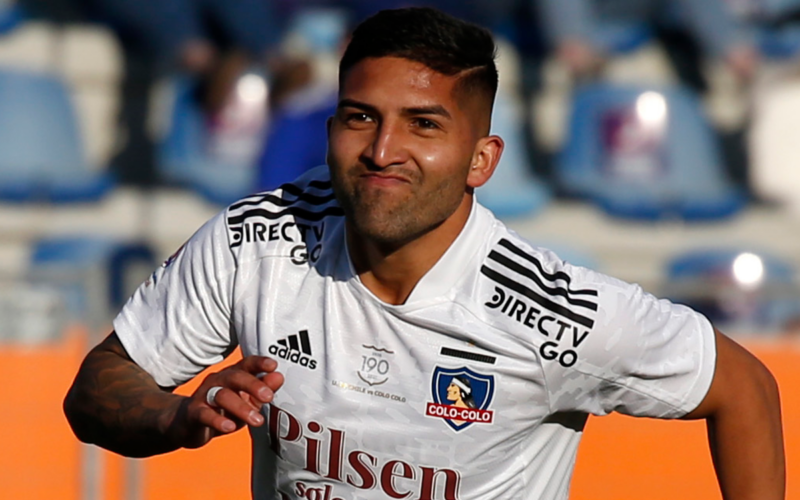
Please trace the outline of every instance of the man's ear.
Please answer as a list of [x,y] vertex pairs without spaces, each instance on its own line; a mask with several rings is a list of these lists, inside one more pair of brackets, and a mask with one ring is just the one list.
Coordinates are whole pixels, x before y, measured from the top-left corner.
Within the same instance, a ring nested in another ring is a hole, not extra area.
[[334,117],[332,116],[331,116],[327,118],[326,122],[326,126],[327,136],[329,140],[330,138],[330,133]]
[[467,186],[473,188],[477,188],[485,184],[492,176],[498,163],[504,148],[504,142],[499,136],[491,135],[479,139],[476,145],[467,179]]

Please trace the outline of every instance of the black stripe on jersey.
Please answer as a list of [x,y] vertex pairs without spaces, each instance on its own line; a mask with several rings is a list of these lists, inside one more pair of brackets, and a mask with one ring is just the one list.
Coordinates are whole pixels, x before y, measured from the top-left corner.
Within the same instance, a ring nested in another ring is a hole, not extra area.
[[541,290],[550,295],[563,297],[570,304],[575,306],[582,307],[595,311],[597,310],[597,304],[589,301],[573,298],[569,296],[570,291],[564,288],[554,287],[549,287],[543,283],[539,276],[530,269],[523,266],[503,255],[495,251],[490,251],[489,258],[511,270],[528,278],[535,282]]
[[593,328],[594,322],[591,318],[578,314],[563,306],[554,302],[547,298],[540,295],[529,288],[511,279],[484,265],[480,270],[484,275],[503,286],[516,292],[532,300],[543,307],[549,310],[575,322],[588,328]]
[[301,349],[303,353],[310,355],[312,354],[308,332],[307,330],[301,330],[299,334]]
[[309,336],[307,330],[299,331],[299,334],[292,334],[285,338],[277,340],[276,343],[289,349],[301,352],[307,355],[312,355]]
[[[499,244],[513,253],[527,260],[532,263],[543,277],[551,281],[562,280],[568,285],[571,283],[571,277],[567,274],[563,272],[548,273],[543,267],[540,261],[535,257],[525,252],[520,248],[516,246],[507,239],[500,239]],[[597,296],[599,293],[595,290],[584,289],[586,290],[568,290],[568,293],[575,295],[586,295]]]
[[480,362],[491,364],[494,364],[496,360],[496,357],[479,354],[445,347],[442,347],[440,351],[440,355],[448,356]]
[[319,221],[328,216],[344,216],[343,210],[337,206],[330,206],[322,210],[317,212],[298,207],[289,207],[277,212],[261,208],[248,210],[238,215],[229,217],[228,224],[232,226],[243,223],[247,219],[253,217],[261,217],[270,220],[274,220],[289,215],[305,220],[313,222]]
[[[247,206],[253,206],[264,202],[268,202],[283,207],[291,205],[301,201],[306,202],[312,205],[321,205],[335,199],[335,195],[332,192],[325,195],[316,195],[307,192],[293,184],[285,184],[277,188],[284,192],[297,197],[294,199],[290,199],[275,195],[272,192],[259,195],[243,200],[232,205],[229,209],[231,211]],[[327,182],[327,188],[330,188],[330,182]]]

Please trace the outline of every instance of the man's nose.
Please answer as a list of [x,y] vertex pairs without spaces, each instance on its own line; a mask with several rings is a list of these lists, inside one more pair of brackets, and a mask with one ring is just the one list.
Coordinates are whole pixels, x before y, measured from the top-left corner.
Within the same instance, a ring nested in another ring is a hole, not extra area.
[[365,154],[376,167],[385,168],[394,165],[405,163],[408,157],[407,145],[403,139],[403,134],[397,125],[389,123],[383,123],[377,129],[373,141]]

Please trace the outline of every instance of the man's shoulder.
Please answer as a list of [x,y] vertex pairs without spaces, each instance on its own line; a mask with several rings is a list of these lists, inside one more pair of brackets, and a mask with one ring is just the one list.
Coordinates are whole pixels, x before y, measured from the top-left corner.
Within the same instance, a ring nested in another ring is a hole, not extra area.
[[485,276],[494,276],[498,273],[509,276],[520,275],[527,276],[535,282],[556,281],[569,284],[574,282],[591,281],[597,278],[596,273],[582,266],[573,264],[561,258],[554,250],[538,244],[522,236],[494,217],[490,211],[482,207],[483,212],[492,220],[492,229],[482,257],[481,273]]
[[561,329],[558,322],[583,330],[592,330],[597,318],[600,291],[603,286],[604,276],[587,268],[573,265],[563,260],[554,251],[535,245],[500,223],[496,225],[484,252],[477,276],[476,296],[472,297],[483,310],[478,314],[502,330],[535,333],[529,339],[544,341],[548,335],[558,332],[549,332],[551,325]]
[[242,199],[229,206],[224,214],[231,249],[241,253],[243,248],[253,248],[252,255],[258,257],[289,251],[298,246],[312,247],[321,243],[329,231],[340,224],[344,214],[334,195],[327,167],[322,166],[313,169],[292,182],[284,184],[274,190],[258,193]]
[[[521,282],[515,288],[532,285],[547,291],[562,288],[565,292],[558,291],[554,292],[557,296],[570,295],[569,291],[578,289],[595,290],[606,287],[621,288],[630,285],[613,277],[597,271],[594,259],[579,250],[556,244],[554,247],[548,244],[524,237],[494,217],[488,209],[481,207],[482,211],[492,220],[492,228],[483,251],[480,274],[494,281],[507,281]],[[587,292],[583,295],[596,295]]]

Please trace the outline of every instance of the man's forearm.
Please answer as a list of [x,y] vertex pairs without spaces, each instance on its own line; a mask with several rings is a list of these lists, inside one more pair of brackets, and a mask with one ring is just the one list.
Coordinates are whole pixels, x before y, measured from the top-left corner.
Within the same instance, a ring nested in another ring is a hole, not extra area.
[[120,454],[133,457],[144,457],[171,451],[181,447],[170,438],[170,427],[186,398],[161,389],[152,378],[129,358],[114,334],[87,355],[64,402],[64,411],[75,434],[82,441],[95,444]]
[[716,331],[717,360],[714,379],[707,395],[699,407],[684,418],[691,419],[705,418],[708,424],[709,442],[722,494],[725,500],[783,500],[785,496],[785,463],[782,432],[780,400],[777,383],[767,368],[750,353],[727,337]]
[[740,404],[738,408],[733,407],[708,419],[709,443],[724,500],[781,500],[785,498],[785,466],[778,391],[774,379],[765,371],[754,385],[743,389],[751,394],[742,394],[742,401],[751,404]]

